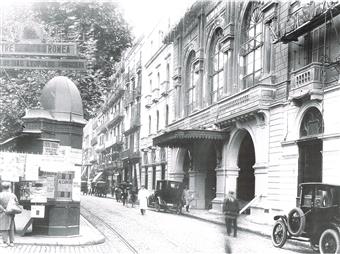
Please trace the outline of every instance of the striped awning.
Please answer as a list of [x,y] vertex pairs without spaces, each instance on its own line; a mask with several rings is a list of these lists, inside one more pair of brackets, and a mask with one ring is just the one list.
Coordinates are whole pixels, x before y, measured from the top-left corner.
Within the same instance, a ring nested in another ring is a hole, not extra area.
[[103,173],[104,172],[100,172],[93,178],[92,182],[94,182],[98,181],[100,177]]
[[179,129],[167,132],[166,132],[154,138],[153,139],[153,145],[163,147],[187,147],[195,143],[195,142],[206,141],[222,142],[227,140],[229,138],[229,134],[222,131],[212,130],[193,129],[183,130]]

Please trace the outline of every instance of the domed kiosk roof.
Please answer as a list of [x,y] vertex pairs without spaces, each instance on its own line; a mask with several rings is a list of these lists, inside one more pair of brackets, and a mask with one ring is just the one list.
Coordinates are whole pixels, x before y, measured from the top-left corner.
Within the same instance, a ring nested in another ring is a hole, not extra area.
[[53,116],[55,120],[61,121],[84,122],[83,115],[83,109],[81,97],[78,89],[74,83],[68,78],[63,76],[57,76],[48,81],[41,92],[41,96],[40,100],[42,108],[50,112]]

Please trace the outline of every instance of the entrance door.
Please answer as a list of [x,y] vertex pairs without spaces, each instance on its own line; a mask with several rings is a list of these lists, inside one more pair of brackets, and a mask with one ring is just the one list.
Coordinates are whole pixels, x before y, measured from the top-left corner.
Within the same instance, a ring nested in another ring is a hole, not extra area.
[[253,142],[251,137],[249,133],[247,133],[244,138],[241,144],[239,153],[238,158],[238,167],[240,168],[239,175],[237,179],[237,198],[242,202],[246,203],[250,201],[254,198],[255,194],[255,178],[253,166],[255,163],[255,154]]
[[207,162],[208,160],[207,167],[207,173],[205,181],[205,208],[207,209],[211,209],[212,205],[211,201],[216,197],[216,169],[215,171],[216,165],[216,155],[215,151],[212,147],[207,155]]
[[322,182],[322,140],[319,139],[309,140],[310,141],[299,142],[299,166],[298,183],[309,182]]

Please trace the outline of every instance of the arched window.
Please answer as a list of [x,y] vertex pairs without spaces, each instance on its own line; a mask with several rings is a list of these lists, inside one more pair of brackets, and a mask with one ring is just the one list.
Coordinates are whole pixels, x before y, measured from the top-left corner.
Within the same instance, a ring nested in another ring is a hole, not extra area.
[[253,86],[258,83],[263,67],[263,56],[262,58],[263,50],[263,17],[260,4],[252,4],[251,8],[250,8],[244,25],[242,31],[244,31],[243,37],[242,50],[244,73],[243,80],[243,89]]
[[321,134],[323,133],[323,120],[322,116],[320,112],[317,108],[313,107],[309,109],[308,109],[303,118],[300,128],[300,138]]
[[156,130],[158,133],[159,129],[159,112],[157,109],[156,114]]
[[169,122],[169,107],[170,106],[166,105],[165,112],[165,126],[168,126]]
[[151,134],[151,117],[149,114],[149,123],[148,130],[149,128],[148,133]]
[[186,73],[186,77],[187,97],[187,113],[190,114],[196,107],[197,106],[196,89],[197,76],[195,73],[195,66],[194,62],[195,58],[195,53],[193,50],[189,55],[188,60],[187,58]]
[[221,50],[221,46],[219,42],[220,39],[222,35],[222,29],[217,29],[214,34],[212,38],[210,48],[209,54],[210,76],[210,102],[213,103],[217,101],[218,99],[222,97],[224,80],[224,72],[223,74],[224,66],[224,55],[222,51]]

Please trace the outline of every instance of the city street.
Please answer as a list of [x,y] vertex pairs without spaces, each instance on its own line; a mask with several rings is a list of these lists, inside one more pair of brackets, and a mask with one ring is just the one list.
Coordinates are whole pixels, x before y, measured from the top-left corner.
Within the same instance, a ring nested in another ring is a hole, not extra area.
[[[225,242],[225,229],[223,226],[210,223],[187,217],[169,213],[149,211],[143,217],[139,212],[138,207],[133,208],[124,206],[112,199],[92,196],[82,196],[82,208],[81,213],[101,232],[105,235],[105,243],[91,246],[76,247],[68,246],[41,246],[19,245],[13,248],[1,249],[1,253],[94,253],[223,253]],[[269,238],[262,237],[248,232],[240,231],[237,238],[230,237],[229,240],[233,253],[313,253],[309,247],[295,246],[293,241],[288,242],[283,249],[274,248]]]

